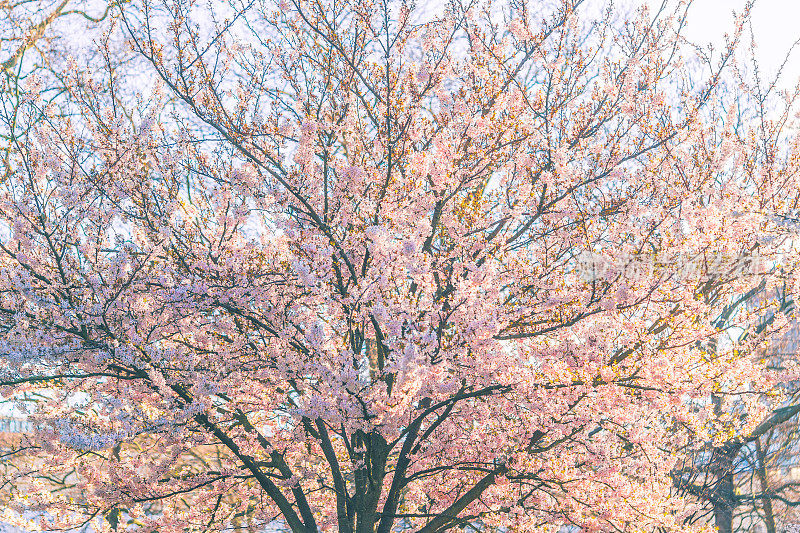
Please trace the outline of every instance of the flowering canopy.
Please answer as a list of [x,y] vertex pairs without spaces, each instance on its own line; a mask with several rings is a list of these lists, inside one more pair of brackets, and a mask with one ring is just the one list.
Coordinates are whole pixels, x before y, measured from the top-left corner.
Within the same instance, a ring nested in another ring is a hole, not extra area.
[[[589,530],[683,529],[688,505],[673,493],[670,472],[689,434],[721,435],[756,427],[770,407],[764,393],[794,375],[792,364],[776,373],[733,342],[706,349],[726,328],[754,326],[742,297],[756,288],[794,290],[792,228],[783,222],[797,209],[798,139],[790,135],[791,105],[771,119],[735,59],[743,18],[720,57],[692,54],[680,35],[686,6],[593,14],[579,1],[454,2],[426,11],[408,2],[300,0],[198,3],[188,0],[134,0],[94,25],[96,49],[8,86],[3,115],[5,176],[0,184],[0,285],[2,394],[25,410],[37,429],[21,441],[6,468],[7,518],[21,509],[46,511],[47,527],[68,527],[94,520],[96,528],[135,527],[166,532],[273,523],[292,531],[389,532],[399,528],[431,533],[468,525],[530,531],[571,523]],[[760,343],[784,323],[777,320],[746,341]]]

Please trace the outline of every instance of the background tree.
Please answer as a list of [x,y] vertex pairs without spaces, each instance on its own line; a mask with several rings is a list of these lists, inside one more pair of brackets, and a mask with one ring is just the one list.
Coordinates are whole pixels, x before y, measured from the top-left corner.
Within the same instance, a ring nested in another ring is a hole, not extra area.
[[[756,117],[728,105],[743,89],[731,75],[743,17],[721,56],[696,55],[681,39],[686,3],[620,16],[575,1],[487,3],[453,2],[426,12],[407,2],[143,2],[122,4],[97,26],[99,54],[62,70],[65,92],[49,102],[29,83],[15,113],[27,124],[10,149],[0,190],[0,308],[3,314],[2,390],[38,427],[15,452],[15,483],[29,482],[25,495],[10,490],[10,508],[47,511],[47,528],[79,524],[179,531],[220,528],[246,515],[253,525],[278,524],[291,531],[388,532],[400,528],[435,533],[469,525],[527,530],[565,523],[596,530],[685,529],[692,510],[672,489],[676,455],[701,434],[752,434],[774,406],[764,399],[793,374],[794,365],[778,371],[736,347],[703,348],[720,333],[715,319],[753,286],[747,276],[729,274],[718,263],[757,252],[762,259],[794,266],[793,234],[774,214],[789,216],[797,204],[797,140],[788,129],[764,160]],[[749,342],[762,344],[789,322],[775,319]],[[766,271],[763,289],[787,285],[786,277]],[[68,483],[81,494],[55,489]]]
[[[755,428],[742,434],[729,431],[723,439],[718,436],[703,443],[673,470],[673,479],[680,492],[690,494],[704,503],[694,514],[689,521],[707,521],[711,516],[719,532],[756,531],[759,526],[767,533],[782,531],[796,520],[794,508],[799,504],[797,474],[797,427],[800,408],[797,402],[797,382],[793,380],[777,386],[773,393],[781,399]],[[767,362],[770,367],[785,370],[785,366],[794,364],[797,348],[798,328],[795,324],[753,355]],[[738,303],[745,305],[762,305],[765,295],[756,288]],[[770,312],[754,325],[753,333],[757,334],[776,318],[775,312]],[[793,310],[795,304],[780,293],[774,297],[779,303],[779,310],[785,313]],[[747,349],[749,332],[738,335],[736,342]],[[731,306],[729,315],[721,319],[729,319],[736,307]]]
[[[793,515],[791,509],[797,504],[796,483],[791,477],[791,467],[796,461],[795,435],[800,407],[797,401],[797,382],[790,368],[796,364],[798,328],[793,318],[796,304],[786,288],[794,283],[795,272],[783,264],[779,256],[774,261],[764,261],[758,257],[758,247],[753,252],[716,270],[717,276],[743,275],[750,278],[752,288],[726,304],[721,313],[714,320],[720,332],[719,336],[704,343],[702,347],[713,358],[721,344],[735,347],[742,355],[748,354],[787,379],[777,383],[761,401],[773,407],[757,425],[742,432],[732,425],[724,424],[706,433],[695,434],[689,441],[695,451],[686,455],[673,471],[673,479],[679,491],[693,495],[703,502],[703,507],[693,514],[690,521],[711,519],[720,532],[750,531],[759,524],[769,533],[773,533]],[[736,107],[747,111],[760,124],[748,134],[758,138],[757,149],[751,152],[749,167],[775,176],[790,175],[796,172],[792,161],[774,156],[787,141],[786,130],[794,128],[787,113],[769,113],[776,110],[775,100],[789,98],[791,93],[780,94],[778,88],[783,66],[773,79],[763,81],[757,63],[751,54],[748,65],[742,65],[736,75],[746,90],[735,93]],[[795,233],[797,226],[796,211],[771,213],[774,219]],[[765,271],[785,279],[784,286],[765,291],[762,275]],[[727,385],[722,381],[708,400],[722,413],[723,396],[727,394]],[[789,328],[778,328],[778,333],[762,342],[776,320],[793,320]],[[726,411],[744,416],[746,412],[730,404]]]

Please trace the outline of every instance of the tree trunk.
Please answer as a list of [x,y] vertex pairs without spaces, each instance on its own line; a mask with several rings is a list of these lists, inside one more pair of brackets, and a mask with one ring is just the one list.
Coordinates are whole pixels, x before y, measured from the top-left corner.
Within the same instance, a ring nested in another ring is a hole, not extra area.
[[761,498],[767,533],[776,533],[776,530],[769,486],[766,470],[765,461],[765,455],[760,443],[760,437],[755,440],[758,464],[757,471],[761,488]]
[[735,496],[733,470],[733,459],[736,455],[735,451],[725,448],[715,450],[715,469],[717,474],[716,497],[714,503],[714,513],[715,525],[720,533],[733,533],[733,513],[735,505],[734,496]]

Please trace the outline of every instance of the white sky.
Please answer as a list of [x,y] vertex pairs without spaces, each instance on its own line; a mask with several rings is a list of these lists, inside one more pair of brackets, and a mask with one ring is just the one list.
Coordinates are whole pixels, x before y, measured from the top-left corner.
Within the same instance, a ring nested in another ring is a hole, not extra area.
[[[752,25],[757,45],[756,56],[764,69],[765,73],[774,73],[780,65],[791,46],[800,36],[800,0],[756,0],[752,13]],[[720,43],[725,32],[731,29],[733,20],[732,11],[740,13],[746,0],[695,0],[689,11],[687,30],[687,37],[691,40],[700,43],[712,42]],[[800,73],[800,46],[793,53],[782,78],[781,86],[788,87],[793,86]],[[749,45],[749,34],[743,44]]]

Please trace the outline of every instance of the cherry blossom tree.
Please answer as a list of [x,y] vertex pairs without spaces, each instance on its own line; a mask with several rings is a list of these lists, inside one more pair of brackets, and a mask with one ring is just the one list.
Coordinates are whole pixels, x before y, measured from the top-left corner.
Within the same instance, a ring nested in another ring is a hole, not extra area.
[[[301,0],[212,2],[136,0],[117,4],[94,26],[96,50],[54,66],[64,90],[44,99],[41,78],[18,83],[19,100],[0,118],[7,140],[0,194],[1,394],[37,428],[14,446],[4,476],[5,519],[22,521],[21,512],[41,511],[43,526],[176,531],[217,529],[243,523],[301,531],[440,533],[456,527],[534,531],[569,524],[589,530],[687,530],[693,503],[674,490],[673,467],[694,442],[752,433],[782,399],[780,385],[797,374],[791,359],[778,371],[737,344],[709,346],[724,326],[754,330],[758,313],[744,310],[723,325],[718,318],[757,283],[796,293],[794,233],[783,221],[797,210],[799,153],[791,94],[768,116],[738,105],[757,98],[737,57],[746,11],[720,53],[695,49],[680,36],[688,6],[681,2],[623,13],[572,0],[488,2],[455,1],[433,8],[400,1]],[[789,322],[779,314],[747,340],[748,348],[763,345]],[[762,132],[771,119],[785,125],[765,152]]]

